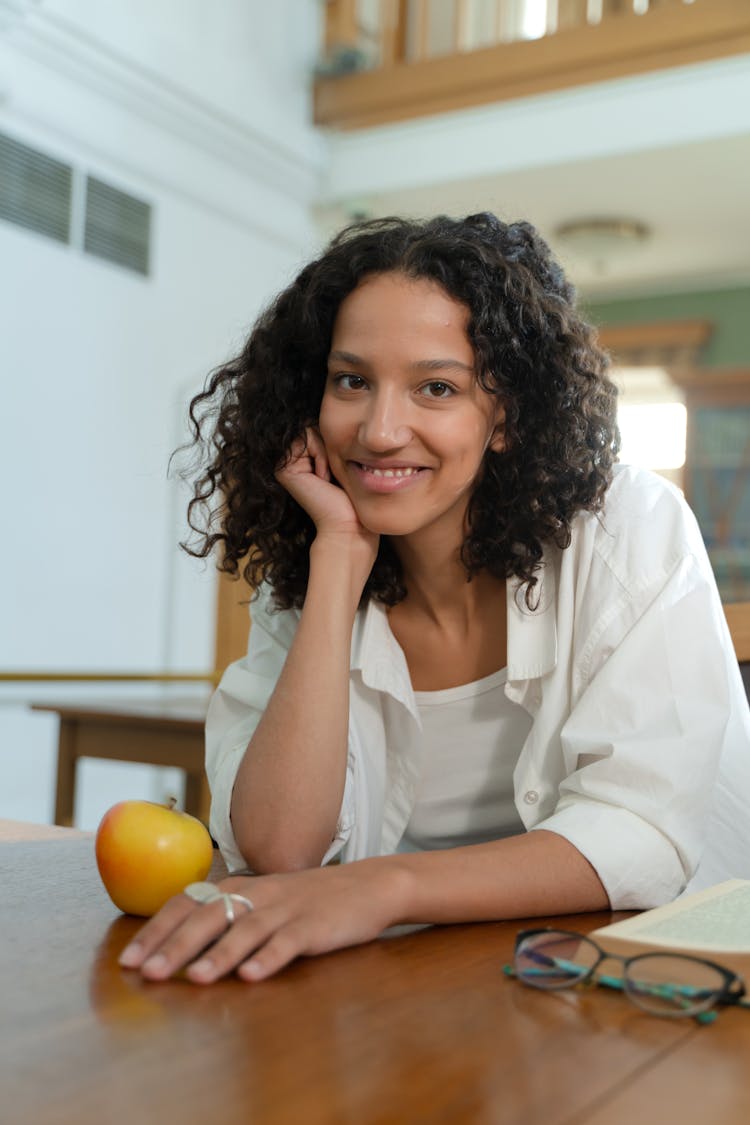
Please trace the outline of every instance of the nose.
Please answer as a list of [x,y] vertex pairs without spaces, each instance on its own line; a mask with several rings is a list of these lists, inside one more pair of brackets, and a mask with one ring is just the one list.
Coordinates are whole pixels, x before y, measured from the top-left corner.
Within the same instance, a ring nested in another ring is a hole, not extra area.
[[412,433],[408,417],[408,406],[394,388],[375,391],[367,398],[364,415],[359,426],[358,439],[362,446],[373,452],[384,452],[404,446],[411,440]]

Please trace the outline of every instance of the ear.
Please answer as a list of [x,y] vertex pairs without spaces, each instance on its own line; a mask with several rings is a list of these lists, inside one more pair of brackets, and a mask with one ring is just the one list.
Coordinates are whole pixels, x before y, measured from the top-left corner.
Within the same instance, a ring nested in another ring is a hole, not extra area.
[[498,404],[495,415],[495,422],[492,434],[489,443],[488,448],[497,453],[503,452],[506,448],[505,435],[505,410],[503,406]]

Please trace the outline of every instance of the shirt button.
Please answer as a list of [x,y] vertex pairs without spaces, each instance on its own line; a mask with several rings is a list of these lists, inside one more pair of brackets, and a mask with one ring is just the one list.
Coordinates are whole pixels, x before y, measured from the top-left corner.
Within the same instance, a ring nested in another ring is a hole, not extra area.
[[539,795],[537,791],[533,790],[530,790],[525,793],[523,798],[524,802],[528,805],[533,805],[537,803],[539,799]]

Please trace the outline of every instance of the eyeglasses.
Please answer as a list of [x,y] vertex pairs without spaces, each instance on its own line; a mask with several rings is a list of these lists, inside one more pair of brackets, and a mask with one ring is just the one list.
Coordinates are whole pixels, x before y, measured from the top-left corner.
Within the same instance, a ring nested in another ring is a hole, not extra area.
[[[692,1017],[702,1024],[712,1022],[718,1014],[712,1009],[727,1005],[750,1007],[743,979],[733,972],[710,961],[679,954],[655,952],[626,958],[605,951],[593,939],[575,932],[550,929],[523,930],[517,934],[513,966],[505,965],[504,972],[533,987],[544,990],[557,990],[592,984],[620,990],[635,1004],[649,1013],[669,1017]],[[605,959],[619,961],[622,966],[622,977],[614,976],[598,971]]]

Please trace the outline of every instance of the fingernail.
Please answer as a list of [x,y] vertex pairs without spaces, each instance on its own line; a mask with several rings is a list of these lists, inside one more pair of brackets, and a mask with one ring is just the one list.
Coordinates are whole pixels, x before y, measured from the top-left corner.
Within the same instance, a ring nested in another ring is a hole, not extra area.
[[137,967],[142,953],[142,948],[140,942],[134,941],[123,949],[118,959],[119,964],[125,967]]
[[167,959],[163,954],[157,953],[146,960],[142,966],[143,970],[149,973],[160,973],[167,965]]
[[195,977],[200,978],[208,978],[214,975],[215,969],[214,962],[209,958],[204,958],[190,965],[187,971],[187,975],[191,978]]
[[238,971],[239,975],[244,979],[252,980],[261,978],[263,974],[262,966],[256,961],[247,961],[242,964]]

